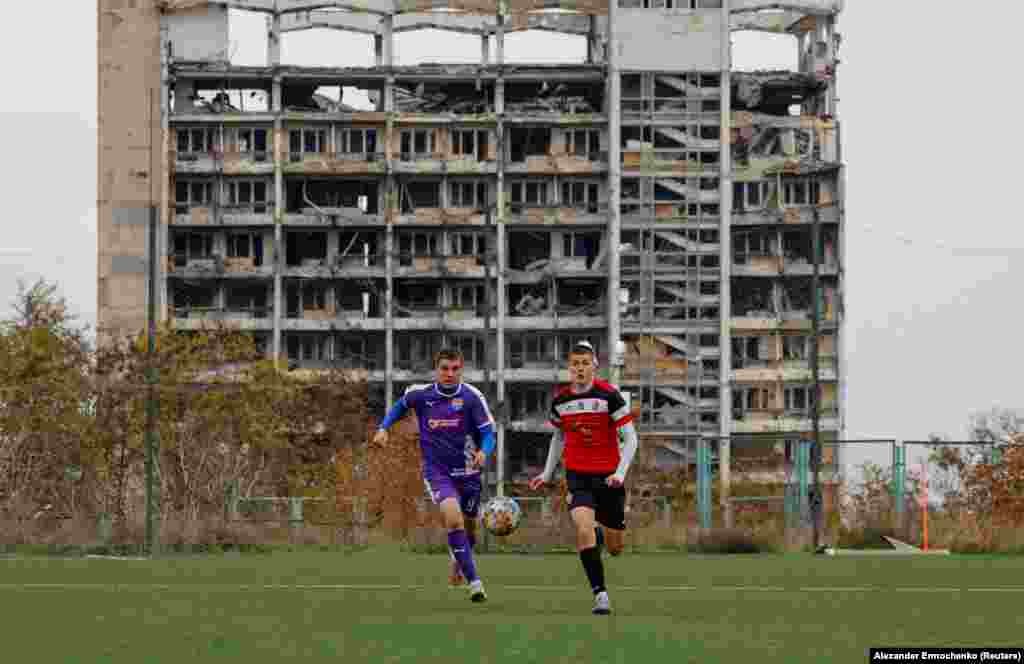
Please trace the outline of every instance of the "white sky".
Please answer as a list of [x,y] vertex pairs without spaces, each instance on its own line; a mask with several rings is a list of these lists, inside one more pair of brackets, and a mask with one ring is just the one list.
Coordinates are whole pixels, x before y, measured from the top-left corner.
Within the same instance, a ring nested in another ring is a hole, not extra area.
[[[954,2],[851,0],[841,19],[840,115],[847,173],[846,357],[848,361],[848,437],[923,439],[931,432],[964,438],[969,413],[994,406],[1024,407],[1020,288],[1024,282],[1024,227],[1013,194],[1022,176],[1013,169],[1024,143],[1012,119],[1024,100],[1017,81],[1017,42],[1024,7],[990,0],[970,13]],[[18,278],[56,280],[81,320],[96,324],[96,261],[96,2],[66,2],[59,21],[45,22],[28,3],[14,3],[6,11],[11,29],[0,43],[0,55],[8,65],[0,104],[4,213],[0,246],[0,315],[8,314]],[[283,61],[303,65],[372,65],[372,38],[348,33],[309,31],[284,36]],[[475,62],[480,56],[480,38],[450,33],[423,32],[399,34],[396,54],[401,65],[421,60]],[[585,52],[582,40],[543,32],[508,36],[508,61],[579,61]],[[735,36],[734,63],[740,69],[793,68],[796,43],[789,38],[746,34]],[[265,38],[262,15],[233,12],[230,30],[237,64],[265,64]],[[964,256],[952,248],[995,250],[991,255]]]

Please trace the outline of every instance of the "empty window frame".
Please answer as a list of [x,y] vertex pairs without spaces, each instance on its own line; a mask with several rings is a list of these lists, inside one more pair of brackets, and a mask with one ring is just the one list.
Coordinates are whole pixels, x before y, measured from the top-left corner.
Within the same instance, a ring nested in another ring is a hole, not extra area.
[[510,162],[524,162],[529,156],[545,156],[549,154],[551,142],[551,129],[542,127],[513,127],[508,129],[508,152],[507,156]]
[[810,391],[807,387],[801,386],[790,386],[784,388],[783,393],[785,410],[790,411],[804,412],[810,409]]
[[172,251],[177,265],[184,266],[189,260],[204,259],[209,259],[213,257],[214,237],[212,233],[186,232],[175,232],[172,237]]
[[521,368],[526,365],[539,365],[546,368],[556,361],[555,344],[555,337],[551,335],[534,334],[513,337],[510,341],[509,346],[510,364],[511,368]]
[[566,130],[565,135],[566,149],[569,154],[594,160],[598,159],[601,149],[601,134],[599,130],[574,129],[576,130]]
[[786,206],[796,206],[815,205],[819,203],[820,197],[820,182],[802,179],[784,182],[782,187],[783,193],[783,204]]
[[566,207],[571,207],[585,210],[590,213],[597,213],[599,208],[599,184],[582,180],[567,180],[562,182],[561,195],[561,206]]
[[409,182],[401,185],[401,213],[406,214],[413,214],[417,208],[440,208],[440,181],[426,182]]
[[268,157],[267,138],[267,129],[255,128],[232,128],[225,130],[228,142],[236,146],[238,152],[258,162],[266,161]]
[[242,233],[235,232],[227,234],[227,256],[233,258],[245,258],[252,257],[254,260],[254,266],[261,266],[263,255],[263,236],[259,233],[252,233],[244,232]]
[[404,161],[409,161],[415,159],[428,157],[434,153],[434,138],[432,129],[407,129],[400,132],[400,158]]
[[377,130],[373,128],[347,128],[338,130],[337,141],[338,154],[364,158],[368,155],[376,153],[377,147]]
[[453,233],[449,238],[449,255],[462,257],[473,256],[483,257],[487,254],[488,244],[488,234],[476,232],[462,232],[460,233]]
[[550,204],[549,191],[547,182],[539,181],[514,181],[509,184],[510,201],[513,213],[521,211],[523,207],[538,206],[545,206]]
[[567,232],[563,234],[563,255],[567,258],[582,257],[591,260],[596,256],[600,250],[602,235],[598,232]]
[[487,362],[483,339],[476,335],[468,334],[448,335],[448,340],[447,347],[460,351],[463,355],[466,364],[478,367],[486,366]]
[[484,285],[453,285],[450,290],[450,301],[449,306],[454,309],[463,310],[481,310],[487,305],[486,292]]
[[321,154],[327,152],[327,130],[320,128],[303,128],[299,129],[290,130],[289,134],[290,138],[290,146],[289,148],[291,161],[301,161],[304,154]]
[[512,420],[522,420],[540,418],[547,419],[547,412],[550,407],[551,399],[550,389],[542,387],[524,386],[511,391],[509,398],[510,415]]
[[213,204],[213,188],[211,182],[207,181],[187,180],[179,180],[176,184],[175,205],[177,214],[187,214],[192,207],[205,207]]
[[432,232],[401,232],[398,238],[401,261],[413,257],[430,257],[439,255],[440,234]]
[[177,134],[177,148],[178,156],[191,156],[210,153],[219,148],[219,130],[214,127],[205,127],[201,128],[179,128]]
[[783,356],[785,360],[792,361],[802,361],[807,360],[810,356],[810,337],[802,336],[783,336]]
[[268,189],[268,182],[261,180],[232,180],[224,183],[224,193],[223,200],[225,205],[259,214],[266,214],[268,207],[267,193]]
[[487,130],[453,130],[451,134],[451,151],[453,155],[468,159],[483,160],[487,159],[487,151],[489,136]]
[[488,186],[486,182],[473,180],[449,182],[449,195],[448,206],[454,208],[485,208],[488,204]]

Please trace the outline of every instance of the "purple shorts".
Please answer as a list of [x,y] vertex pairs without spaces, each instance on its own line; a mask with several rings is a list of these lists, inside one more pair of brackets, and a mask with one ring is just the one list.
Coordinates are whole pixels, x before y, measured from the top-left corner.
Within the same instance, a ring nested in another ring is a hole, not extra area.
[[443,501],[450,498],[458,500],[463,514],[470,517],[478,516],[482,485],[480,472],[471,475],[452,477],[449,473],[442,471],[434,471],[424,475],[424,482],[428,494],[434,503],[439,505]]

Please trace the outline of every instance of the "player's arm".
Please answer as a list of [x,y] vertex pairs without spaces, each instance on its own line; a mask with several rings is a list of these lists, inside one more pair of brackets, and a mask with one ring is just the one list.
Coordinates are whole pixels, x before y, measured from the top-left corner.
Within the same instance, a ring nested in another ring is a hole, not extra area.
[[378,430],[374,437],[374,442],[379,444],[387,441],[387,433],[388,429],[403,418],[411,409],[409,392],[407,391],[391,408],[387,413],[382,423],[379,425]]
[[620,462],[616,470],[608,480],[608,484],[612,486],[620,486],[624,483],[626,475],[638,449],[639,443],[638,435],[632,417],[631,412],[620,392],[616,390],[610,400],[610,416],[620,444]]
[[561,458],[564,445],[564,438],[561,430],[557,429],[553,434],[550,442],[548,454],[544,470],[540,477],[542,482],[546,483],[550,481],[556,468]]
[[471,411],[471,422],[476,425],[477,429],[476,439],[480,447],[475,460],[476,467],[482,467],[494,451],[496,445],[495,422],[485,397],[480,393],[476,393],[477,398],[473,399]]

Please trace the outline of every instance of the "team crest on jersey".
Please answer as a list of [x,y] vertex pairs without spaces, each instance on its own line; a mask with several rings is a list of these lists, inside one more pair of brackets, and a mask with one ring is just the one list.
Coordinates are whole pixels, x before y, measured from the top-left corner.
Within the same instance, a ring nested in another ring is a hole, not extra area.
[[450,403],[453,410],[461,410],[464,405],[464,399],[452,399]]

